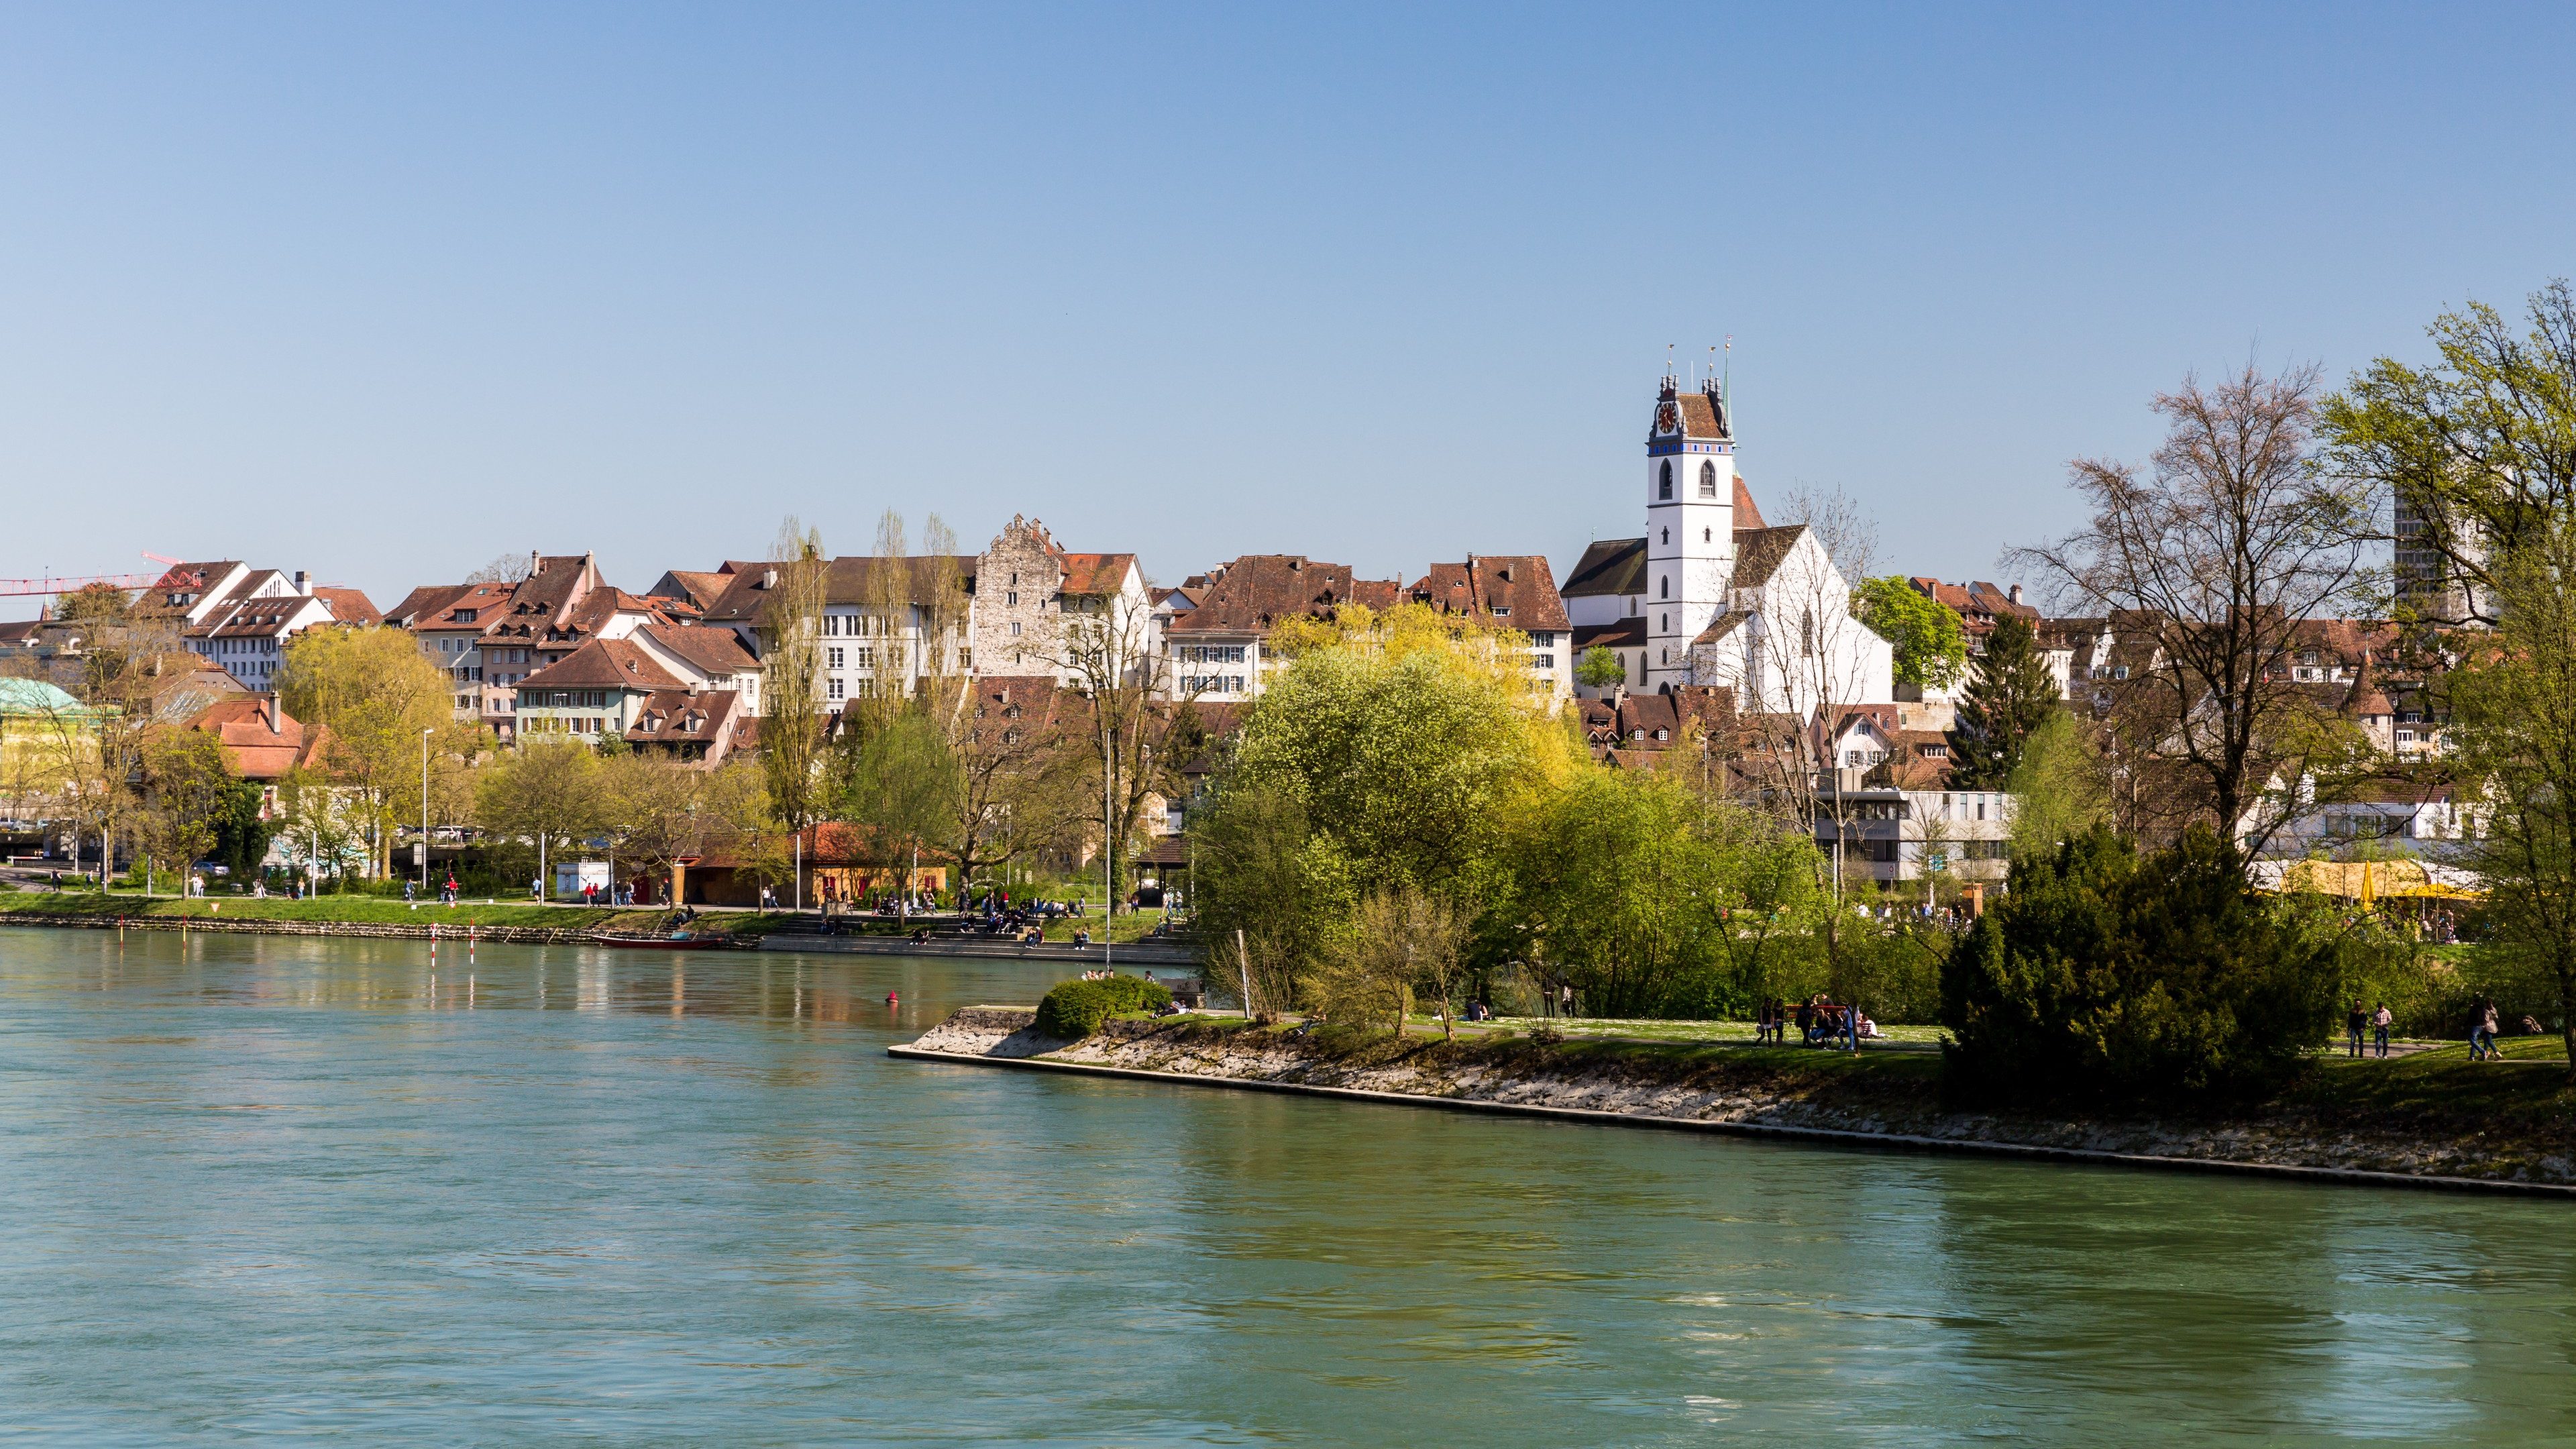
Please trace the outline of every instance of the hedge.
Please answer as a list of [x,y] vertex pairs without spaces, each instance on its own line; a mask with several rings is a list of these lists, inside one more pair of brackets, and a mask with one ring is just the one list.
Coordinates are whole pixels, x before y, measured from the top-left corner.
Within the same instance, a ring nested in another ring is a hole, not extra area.
[[1142,977],[1115,976],[1103,979],[1063,981],[1048,991],[1038,1006],[1034,1027],[1042,1034],[1064,1040],[1078,1040],[1094,1034],[1109,1015],[1158,1008],[1171,1002],[1169,990]]

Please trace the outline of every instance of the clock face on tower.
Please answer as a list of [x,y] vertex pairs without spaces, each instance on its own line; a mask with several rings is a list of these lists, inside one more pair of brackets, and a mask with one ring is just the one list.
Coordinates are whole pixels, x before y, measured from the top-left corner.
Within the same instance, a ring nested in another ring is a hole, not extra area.
[[1677,407],[1672,402],[1659,405],[1655,420],[1655,431],[1659,434],[1670,434],[1678,431],[1679,423]]

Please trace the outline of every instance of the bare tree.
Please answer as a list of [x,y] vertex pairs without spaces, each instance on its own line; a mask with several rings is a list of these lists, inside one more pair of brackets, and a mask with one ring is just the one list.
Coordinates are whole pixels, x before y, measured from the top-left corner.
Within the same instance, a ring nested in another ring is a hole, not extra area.
[[817,768],[825,742],[821,632],[830,565],[819,532],[787,517],[761,580],[766,597],[755,623],[763,645],[761,745],[769,802],[779,821],[792,833],[816,819]]
[[1831,980],[1837,993],[1857,1001],[1863,988],[1847,968],[1845,900],[1853,882],[1847,865],[1861,806],[1851,795],[1874,760],[1849,765],[1830,756],[1844,708],[1876,693],[1875,669],[1888,646],[1852,607],[1853,582],[1870,577],[1878,564],[1876,526],[1849,496],[1836,492],[1792,494],[1784,507],[1791,524],[1766,531],[1757,546],[1778,555],[1738,562],[1739,579],[1759,575],[1761,634],[1743,691],[1745,707],[1736,762],[1782,826],[1816,840],[1816,884],[1828,907],[1820,915]]
[[533,569],[533,560],[530,555],[506,551],[481,568],[468,575],[464,582],[468,584],[500,584],[515,585],[529,577]]
[[2194,788],[2190,812],[2255,854],[2292,815],[2312,807],[2349,772],[2353,753],[2327,706],[2287,668],[2304,620],[2337,616],[2368,593],[2362,545],[2368,498],[2363,486],[2313,467],[2310,452],[2318,371],[2312,364],[2269,376],[2251,365],[2208,387],[2195,376],[2153,402],[2169,429],[2145,471],[2107,458],[2073,462],[2071,483],[2092,509],[2087,524],[2060,540],[2006,554],[2052,578],[2062,599],[2149,636],[2144,670],[2118,691],[2138,749],[2171,763]]
[[1109,862],[1107,882],[1113,914],[1128,854],[1135,841],[1148,795],[1168,792],[1181,767],[1199,752],[1203,742],[1194,701],[1169,699],[1170,658],[1154,646],[1150,587],[1137,598],[1114,594],[1099,612],[1066,616],[1058,636],[1054,662],[1088,706],[1079,722],[1087,727],[1090,761],[1095,773],[1090,796],[1096,820],[1105,808],[1103,847]]

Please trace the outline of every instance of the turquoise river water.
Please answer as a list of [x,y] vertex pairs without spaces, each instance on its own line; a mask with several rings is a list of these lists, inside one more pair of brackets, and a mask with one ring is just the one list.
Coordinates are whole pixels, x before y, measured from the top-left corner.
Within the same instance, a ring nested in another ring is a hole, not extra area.
[[2392,1442],[2576,1443],[2576,1210],[2565,1205],[1820,1149],[895,1061],[882,1054],[962,1003],[1032,999],[1058,968],[941,960],[482,948],[472,965],[421,944],[0,929],[0,1441],[97,1445],[331,1437],[364,1444],[831,1444],[899,1441],[1500,1445]]

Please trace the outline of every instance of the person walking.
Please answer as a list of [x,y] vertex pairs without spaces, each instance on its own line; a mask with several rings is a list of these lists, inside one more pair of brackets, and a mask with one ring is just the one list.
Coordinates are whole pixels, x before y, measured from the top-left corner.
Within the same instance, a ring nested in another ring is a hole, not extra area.
[[2373,1018],[2376,1053],[2381,1060],[2387,1058],[2393,1015],[2383,1002],[2377,1005]]
[[2485,1060],[2492,1047],[2492,1009],[2482,998],[2472,1003],[2469,1025],[2470,1045],[2470,1059],[2474,1061]]
[[2492,1063],[2501,1059],[2501,1051],[2496,1039],[2499,1023],[2499,1011],[2491,997],[2484,1001],[2482,1013],[2482,1029],[2486,1050],[2486,1060]]
[[2352,1059],[2358,1059],[2362,1056],[2364,1035],[2368,1019],[2360,1000],[2356,998],[2351,1003],[2347,1016],[2348,1056]]

